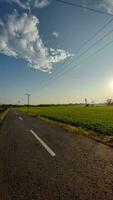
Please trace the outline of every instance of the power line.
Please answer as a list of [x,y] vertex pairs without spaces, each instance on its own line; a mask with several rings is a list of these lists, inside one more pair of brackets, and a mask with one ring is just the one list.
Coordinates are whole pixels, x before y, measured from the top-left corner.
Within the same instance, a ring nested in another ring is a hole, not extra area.
[[[113,33],[113,29],[107,33],[102,37],[96,41],[96,42],[91,45],[77,57],[75,57],[75,59],[71,61],[68,65],[73,63],[83,56],[84,55],[97,44],[99,43],[108,36],[112,33]],[[57,74],[59,74],[59,72],[63,71],[62,70],[62,68],[60,71],[59,70]],[[67,66],[67,65],[66,64],[66,66]],[[65,66],[64,65],[64,67],[65,67]]]
[[91,37],[78,48],[76,52],[77,53],[85,46],[94,38],[105,28],[113,21],[113,18],[111,19],[105,24],[94,33]]
[[[87,40],[75,51],[76,56],[83,47],[84,47],[92,40],[103,30],[113,21],[113,18],[108,21],[106,22],[108,23],[106,23],[100,28]],[[65,65],[67,61],[66,59],[63,64],[64,66],[61,70],[57,71],[59,72],[65,67],[64,63]],[[75,59],[76,59],[76,58],[75,57]],[[70,63],[69,62],[69,64],[70,64]],[[53,73],[54,75],[54,72]],[[56,73],[56,72],[55,71],[55,73]]]
[[95,12],[100,14],[104,14],[108,15],[113,16],[113,14],[111,13],[106,12],[94,9],[95,8],[86,7],[88,6],[83,6],[79,4],[69,2],[62,0],[56,0],[57,2],[65,4],[76,7],[81,8],[82,8]]
[[29,111],[29,103],[31,94],[24,94],[27,96],[28,106],[28,113]]
[[[109,46],[113,43],[113,40],[107,43],[102,47],[100,48],[92,54],[87,57],[77,64],[72,66],[72,68],[70,69],[66,69],[68,70],[61,72],[63,73],[59,75],[61,76],[56,77],[55,81],[58,77],[59,78],[63,77],[64,74],[76,69],[80,67],[81,64],[85,62],[90,58],[94,56]],[[46,83],[46,85],[42,87],[42,89],[46,87],[47,85]],[[54,80],[54,79],[53,78],[53,80]]]
[[[97,45],[95,44],[98,44],[104,39],[112,33],[113,33],[113,28],[112,30],[105,34],[99,39],[94,43],[91,45],[77,57],[73,60],[72,60],[68,63],[66,63],[68,64],[63,67],[67,67],[66,66],[70,69],[68,70],[71,70],[70,65],[71,65],[76,61],[83,56],[90,50],[95,46]],[[66,73],[65,72],[65,69],[63,72],[63,69],[62,69],[58,71],[59,72],[53,75],[55,76],[50,77],[52,78],[48,80],[45,82],[52,80],[56,77],[58,77],[59,74],[59,77],[62,72]],[[43,88],[43,85],[42,86]]]
[[[62,70],[61,68],[61,74],[58,76],[57,77],[53,76],[52,79],[53,77],[52,81],[53,80],[55,79],[55,80],[61,77],[66,73],[71,71],[76,68],[77,68],[83,63],[89,59],[90,57],[94,56],[107,47],[112,43],[113,43],[113,41],[111,41],[109,42],[95,52],[87,57],[83,60],[77,64],[72,66],[71,69],[69,67],[67,70],[63,71]],[[103,26],[94,34],[85,42],[77,49],[76,53],[77,53],[84,47],[97,35],[108,25],[113,21],[113,19],[111,19]],[[61,0],[55,0],[58,2],[63,3],[77,7],[82,8],[88,9],[88,10],[96,12],[101,14],[105,14],[111,16],[113,16],[113,14],[112,14],[105,12],[97,10],[84,6],[79,5],[77,4],[71,3]],[[112,30],[106,34],[101,38],[98,40],[92,45],[87,49],[79,56],[76,59],[80,58],[82,56],[94,46],[100,41],[101,41],[111,33],[113,32],[113,30]],[[73,60],[75,61],[72,61],[67,65],[71,64],[77,60]],[[48,82],[47,84],[44,86],[47,86]],[[54,74],[57,75],[59,74]]]
[[[84,47],[92,40],[101,32],[103,31],[101,30],[104,30],[113,20],[113,18],[109,20],[101,27],[87,40],[75,51],[76,56],[82,48],[83,50],[83,46]],[[75,61],[76,59],[76,58],[75,56],[74,60],[69,60],[68,62],[66,59],[62,65],[63,65],[62,69],[61,67],[59,71],[59,69],[52,73],[52,76],[47,79],[46,82],[55,75],[60,74],[58,73],[63,72],[61,71],[65,69],[65,65],[68,64],[68,65]]]
[[[90,58],[96,55],[103,50],[109,46],[113,43],[113,40],[107,43],[102,47],[98,49],[96,50],[98,51],[96,51],[84,59],[79,63],[75,65],[73,65],[71,69],[72,70],[68,69],[63,73],[60,75],[62,75],[73,70],[75,67],[76,65],[76,68],[81,64],[88,60]],[[60,77],[60,76],[59,75],[59,77]]]

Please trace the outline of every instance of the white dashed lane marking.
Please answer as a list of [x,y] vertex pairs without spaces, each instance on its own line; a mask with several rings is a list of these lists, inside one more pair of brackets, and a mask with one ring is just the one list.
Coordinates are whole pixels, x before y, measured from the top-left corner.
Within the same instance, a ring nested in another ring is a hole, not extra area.
[[22,121],[24,119],[22,117],[18,117],[20,118],[18,119]]
[[36,138],[47,151],[52,157],[55,157],[57,155],[52,151],[53,150],[49,148],[48,145],[46,145],[44,141],[32,130],[30,130],[31,134]]

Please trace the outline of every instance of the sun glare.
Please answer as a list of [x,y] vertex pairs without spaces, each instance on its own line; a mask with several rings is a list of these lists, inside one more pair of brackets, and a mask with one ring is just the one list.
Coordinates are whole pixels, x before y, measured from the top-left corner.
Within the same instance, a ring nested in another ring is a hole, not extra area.
[[112,79],[109,83],[109,86],[112,90],[113,88],[113,81]]

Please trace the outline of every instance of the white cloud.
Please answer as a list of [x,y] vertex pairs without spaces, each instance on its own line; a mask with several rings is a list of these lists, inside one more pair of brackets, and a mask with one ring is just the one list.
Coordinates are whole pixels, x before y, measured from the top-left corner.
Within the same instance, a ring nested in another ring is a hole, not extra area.
[[53,64],[61,61],[66,59],[72,55],[68,52],[62,49],[57,49],[49,48],[45,47],[43,42],[40,36],[38,28],[39,23],[39,19],[33,15],[24,13],[22,16],[19,16],[16,11],[14,14],[8,16],[8,17],[5,22],[3,21],[0,22],[0,53],[4,53],[5,55],[12,56],[18,58],[22,58],[26,60],[29,66],[35,68],[35,69],[39,69],[43,71],[51,71]]
[[82,0],[83,5],[84,5],[96,8],[96,9],[108,12],[108,13],[112,13],[113,15],[113,0],[94,0],[96,1],[92,0],[86,0],[84,1]]
[[55,31],[51,33],[53,34],[52,35],[57,38],[59,37],[59,33]]
[[34,7],[41,8],[45,7],[45,6],[49,5],[50,1],[48,0],[34,0]]
[[103,1],[99,4],[99,8],[108,12],[108,13],[112,13],[113,15],[113,0],[101,0]]
[[18,6],[24,9],[29,9],[38,8],[42,8],[48,5],[49,5],[50,1],[51,0],[27,0],[23,2],[23,0],[0,0],[0,2],[4,2],[13,3],[17,4]]

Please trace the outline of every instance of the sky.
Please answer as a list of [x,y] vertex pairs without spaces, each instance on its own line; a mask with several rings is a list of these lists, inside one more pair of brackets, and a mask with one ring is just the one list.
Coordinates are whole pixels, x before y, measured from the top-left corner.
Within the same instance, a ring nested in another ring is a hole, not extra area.
[[[23,104],[27,103],[27,98],[26,93],[30,93],[30,104],[37,104],[60,103],[76,103],[83,102],[86,97],[89,103],[93,101],[95,102],[104,102],[109,98],[113,98],[113,25],[112,16],[93,12],[85,9],[78,8],[58,2],[54,0],[0,0],[0,103],[11,103],[16,104],[18,103]],[[113,0],[71,0],[73,1],[65,0],[68,2],[77,3],[83,6],[87,6],[95,9],[109,13],[113,13]],[[79,48],[86,42],[102,27],[108,23],[108,25],[101,31],[82,48]]]

